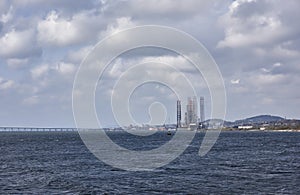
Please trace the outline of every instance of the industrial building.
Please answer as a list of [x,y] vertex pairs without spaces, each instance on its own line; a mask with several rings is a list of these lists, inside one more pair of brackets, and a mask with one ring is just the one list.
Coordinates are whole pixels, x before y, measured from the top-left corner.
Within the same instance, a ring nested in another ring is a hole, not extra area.
[[[204,108],[204,97],[200,97],[200,116],[198,119],[198,109],[197,98],[195,97],[188,97],[187,99],[187,103],[186,108],[184,125],[183,126],[190,128],[198,128],[198,126],[202,126],[203,122],[205,121]],[[177,100],[177,128],[178,128],[182,127],[181,114],[181,101],[179,100]]]

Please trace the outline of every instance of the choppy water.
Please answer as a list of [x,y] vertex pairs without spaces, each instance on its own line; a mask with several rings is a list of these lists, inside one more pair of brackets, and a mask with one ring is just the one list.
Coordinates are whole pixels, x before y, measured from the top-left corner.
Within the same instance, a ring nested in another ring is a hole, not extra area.
[[[213,149],[204,158],[197,155],[200,144],[204,134],[198,133],[190,147],[177,159],[168,165],[150,172],[130,172],[116,169],[104,164],[92,155],[84,145],[76,132],[0,132],[0,147],[1,151],[0,162],[0,194],[12,193],[17,194],[102,194],[168,194],[172,193],[181,194],[274,194],[300,194],[300,133],[284,132],[230,132],[222,133]],[[146,149],[161,145],[171,137],[161,133],[142,139],[134,138],[134,141],[127,141],[132,138],[121,132],[114,132],[109,135],[117,142],[122,143],[129,148]]]

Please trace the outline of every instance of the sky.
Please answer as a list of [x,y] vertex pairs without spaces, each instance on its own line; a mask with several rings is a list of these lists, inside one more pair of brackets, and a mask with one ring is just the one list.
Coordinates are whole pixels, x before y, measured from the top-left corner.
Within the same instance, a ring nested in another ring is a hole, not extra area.
[[[300,15],[300,1],[296,0],[283,1],[275,0],[211,0],[207,1],[189,0],[180,1],[162,0],[109,1],[103,0],[79,0],[75,2],[71,0],[54,0],[50,1],[34,0],[0,0],[0,126],[19,126],[74,127],[72,107],[72,92],[75,75],[82,61],[98,42],[113,33],[141,25],[162,25],[178,29],[189,34],[202,43],[217,63],[223,78],[226,90],[227,106],[225,119],[232,121],[261,114],[268,114],[300,119],[299,107],[300,103],[300,25],[298,19]],[[159,48],[146,48],[130,51],[119,56],[111,63],[106,71],[105,81],[96,89],[96,103],[97,113],[106,127],[116,125],[110,108],[109,95],[113,93],[113,86],[124,71],[132,65],[150,61],[154,61],[175,66],[191,80],[197,91],[197,95],[205,97],[205,116],[209,119],[211,109],[210,94],[206,84],[201,75],[191,67],[188,61],[179,55]],[[154,102],[160,102],[165,105],[166,120],[175,123],[176,97],[170,88],[156,83],[148,83],[135,90],[129,103],[132,115],[140,124],[149,121],[148,108]],[[174,75],[164,67],[154,66],[146,70],[151,73],[172,80]],[[133,76],[139,77],[143,74],[137,70]]]

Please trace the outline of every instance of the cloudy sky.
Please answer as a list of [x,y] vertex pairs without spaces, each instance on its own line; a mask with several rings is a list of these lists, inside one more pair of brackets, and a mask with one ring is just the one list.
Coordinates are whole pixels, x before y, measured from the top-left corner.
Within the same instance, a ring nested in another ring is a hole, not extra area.
[[[75,74],[82,60],[92,49],[95,44],[110,34],[139,25],[163,25],[179,29],[193,36],[206,47],[218,65],[225,83],[227,98],[227,120],[235,120],[260,114],[278,115],[289,118],[300,118],[299,106],[300,102],[300,37],[299,12],[300,4],[298,0],[281,1],[277,0],[248,0],[224,1],[212,0],[208,1],[188,0],[181,1],[161,0],[110,1],[102,0],[79,0],[75,2],[71,0],[54,0],[50,1],[34,0],[0,0],[0,126],[74,126],[72,110],[72,90]],[[103,124],[109,126],[114,124],[113,115],[107,111],[109,103],[98,102],[97,97],[108,100],[107,96],[112,92],[113,84],[130,65],[149,61],[155,61],[173,65],[181,70],[192,80],[199,96],[203,95],[206,100],[206,116],[210,116],[210,96],[206,85],[200,75],[191,69],[189,63],[182,57],[173,53],[159,49],[148,48],[140,51],[133,51],[120,56],[111,63],[105,78],[104,86],[99,86],[96,92],[96,103],[98,115],[102,117]],[[141,87],[132,94],[131,108],[132,114],[140,122],[148,121],[148,106],[155,101],[162,102],[165,106],[168,113],[167,117],[171,122],[175,122],[175,116],[176,96],[172,95],[172,91],[166,87],[153,83]],[[150,68],[149,72],[153,74],[160,74],[167,78],[173,76],[164,68]],[[140,76],[138,71],[135,76]]]

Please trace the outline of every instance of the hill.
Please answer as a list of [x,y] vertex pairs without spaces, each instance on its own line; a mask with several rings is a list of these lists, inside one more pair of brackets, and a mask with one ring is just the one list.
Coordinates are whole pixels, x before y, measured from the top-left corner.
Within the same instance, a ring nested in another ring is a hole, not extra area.
[[252,124],[263,123],[267,123],[281,121],[286,120],[283,118],[278,116],[266,115],[258,115],[260,116],[256,116],[240,120],[235,121],[234,123],[237,124],[249,124],[247,123]]

